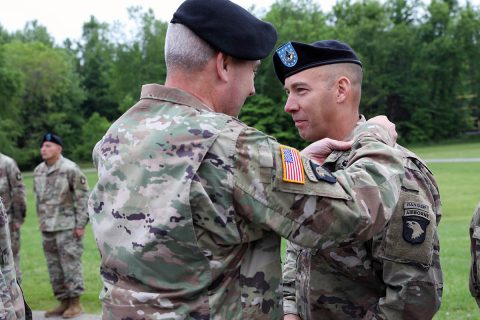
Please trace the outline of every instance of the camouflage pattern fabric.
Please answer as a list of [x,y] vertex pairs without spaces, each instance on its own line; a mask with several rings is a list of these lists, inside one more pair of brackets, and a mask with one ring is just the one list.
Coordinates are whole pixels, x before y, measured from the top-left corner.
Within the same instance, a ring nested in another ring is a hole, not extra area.
[[470,249],[471,253],[471,262],[469,282],[469,287],[471,294],[475,299],[480,308],[480,202],[474,211],[470,226],[470,237],[471,245]]
[[85,176],[77,165],[73,162],[61,156],[60,159],[53,165],[49,167],[44,161],[36,167],[34,171],[34,191],[36,195],[36,205],[37,213],[40,223],[40,230],[49,232],[79,228],[84,228],[88,222],[87,204],[89,191],[87,181]]
[[[306,247],[328,248],[346,242],[365,240],[382,230],[400,196],[399,177],[404,175],[404,169],[395,149],[382,147],[383,153],[374,152],[383,144],[392,142],[383,126],[365,125],[357,129],[351,155],[352,166],[332,176],[320,167],[313,173],[310,160],[302,157],[305,173],[303,184],[283,181],[284,165],[279,145],[275,140],[229,116],[213,112],[189,93],[157,85],[147,85],[142,88],[141,100],[116,121],[94,148],[93,157],[100,177],[89,199],[89,213],[101,258],[101,271],[104,287],[100,295],[103,305],[103,319],[281,319],[282,313],[280,235]],[[375,157],[376,166],[366,166],[372,161],[370,157]]]
[[[414,154],[397,144],[398,158],[403,164],[405,172],[399,185],[401,193],[393,214],[385,229],[363,242],[356,242],[346,246],[321,250],[304,248],[289,242],[283,269],[284,313],[298,314],[303,320],[323,319],[431,319],[440,307],[443,284],[439,255],[440,250],[437,229],[441,216],[441,208],[438,188],[433,176],[424,163]],[[326,160],[324,166],[334,170],[347,170],[352,165],[349,152],[333,152]],[[379,144],[378,155],[384,153]]]
[[72,230],[64,230],[55,232],[42,232],[43,242],[43,247],[47,263],[50,279],[55,297],[59,300],[78,297],[84,292],[83,274],[82,267],[81,258],[83,251],[83,245],[82,238],[78,239],[72,235]]
[[20,282],[21,277],[20,264],[20,230],[13,230],[12,224],[23,224],[26,214],[26,197],[25,188],[22,175],[15,161],[11,158],[0,153],[0,196],[3,199],[9,221],[11,240],[11,245],[15,263],[17,278]]
[[10,320],[21,319],[26,319],[26,314],[22,291],[16,280],[16,275],[14,265],[13,255],[11,249],[10,237],[8,227],[8,220],[5,208],[0,197],[0,319]]
[[20,229],[16,229],[16,230],[12,227],[13,223],[9,222],[9,228],[11,241],[11,245],[12,253],[14,258],[16,274],[17,275],[17,279],[21,285],[22,272],[21,274],[20,263],[20,245],[21,241],[20,234]]
[[88,222],[87,204],[89,191],[86,177],[75,163],[61,156],[58,161],[49,168],[44,161],[34,169],[34,191],[36,195],[36,202],[37,212],[43,237],[43,245],[48,267],[50,279],[55,296],[59,299],[78,297],[84,289],[82,276],[81,257],[83,250],[82,239],[76,239],[73,234],[73,228],[84,228]]

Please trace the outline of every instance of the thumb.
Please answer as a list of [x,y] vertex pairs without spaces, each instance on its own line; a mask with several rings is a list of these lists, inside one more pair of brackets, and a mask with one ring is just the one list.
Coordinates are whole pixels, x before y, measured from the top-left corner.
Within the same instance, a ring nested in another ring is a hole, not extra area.
[[347,150],[351,148],[353,141],[354,140],[346,141],[342,141],[330,139],[329,142],[329,147],[332,151],[335,150]]

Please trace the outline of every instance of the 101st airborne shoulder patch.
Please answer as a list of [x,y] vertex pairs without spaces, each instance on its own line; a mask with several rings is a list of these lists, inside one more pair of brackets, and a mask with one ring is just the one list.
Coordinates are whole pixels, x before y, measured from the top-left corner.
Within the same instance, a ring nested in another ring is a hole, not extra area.
[[305,184],[304,169],[303,164],[301,158],[300,152],[293,148],[286,146],[281,145],[280,150],[282,159],[283,175],[283,181],[301,184]]
[[17,181],[21,181],[22,179],[22,175],[19,171],[16,175],[16,177]]
[[430,208],[428,204],[419,203],[417,202],[408,201],[404,203],[403,226],[403,236],[404,240],[412,244],[422,244],[425,240],[427,228],[430,222],[430,213],[429,215]]

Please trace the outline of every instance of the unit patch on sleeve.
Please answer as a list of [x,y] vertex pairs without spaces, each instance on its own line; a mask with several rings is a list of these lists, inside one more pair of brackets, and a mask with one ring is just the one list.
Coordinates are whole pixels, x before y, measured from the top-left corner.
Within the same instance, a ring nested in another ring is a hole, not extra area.
[[429,213],[430,209],[429,205],[421,203],[407,201],[404,203],[403,226],[403,236],[404,240],[412,244],[420,244],[424,242],[426,234],[427,228],[430,222],[430,215]]
[[295,183],[303,184],[305,183],[304,170],[303,165],[299,151],[293,148],[285,146],[280,146],[281,155],[282,157],[283,177],[283,181]]
[[331,184],[335,184],[337,180],[335,176],[327,169],[323,167],[317,163],[311,160],[310,161],[310,165],[312,170],[316,177],[319,181],[322,180]]
[[16,175],[16,179],[19,181],[23,180],[22,179],[22,175],[19,171]]

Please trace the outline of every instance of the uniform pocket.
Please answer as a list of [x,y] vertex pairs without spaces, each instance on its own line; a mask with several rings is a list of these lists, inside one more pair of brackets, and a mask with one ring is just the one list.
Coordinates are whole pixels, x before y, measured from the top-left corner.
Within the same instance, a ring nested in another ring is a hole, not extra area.
[[411,263],[427,267],[431,265],[432,261],[434,237],[436,225],[436,219],[431,206],[424,197],[420,196],[418,190],[407,187],[402,187],[398,204],[387,227],[384,243],[384,258],[403,263]]

